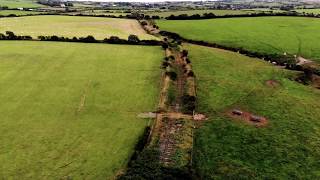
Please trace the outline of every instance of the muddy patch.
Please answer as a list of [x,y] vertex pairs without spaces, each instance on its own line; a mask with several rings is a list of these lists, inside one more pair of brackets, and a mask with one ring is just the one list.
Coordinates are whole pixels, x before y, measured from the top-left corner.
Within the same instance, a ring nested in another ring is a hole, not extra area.
[[204,114],[194,114],[193,116],[193,120],[197,121],[201,121],[208,120],[208,116],[207,118]]
[[242,121],[248,124],[252,125],[256,127],[265,127],[268,123],[268,122],[267,118],[249,112],[243,111],[239,109],[233,109],[227,112],[228,116],[236,120]]
[[278,81],[274,80],[268,80],[264,83],[269,87],[273,87],[274,88],[279,86],[280,84]]

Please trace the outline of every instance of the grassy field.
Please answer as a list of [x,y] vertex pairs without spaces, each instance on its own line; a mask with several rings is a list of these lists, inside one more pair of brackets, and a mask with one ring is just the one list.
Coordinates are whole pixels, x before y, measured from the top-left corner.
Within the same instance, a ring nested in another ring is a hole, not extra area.
[[[123,16],[130,15],[130,13],[125,13],[121,11],[117,11],[101,10],[85,10],[87,11],[82,11],[80,12],[81,14],[90,15],[109,15],[118,16],[122,15]],[[71,14],[79,14],[79,12],[72,12],[73,13],[68,13]]]
[[25,15],[34,14],[38,14],[41,12],[27,11],[13,10],[0,10],[0,15],[8,15],[12,14],[19,15]]
[[158,96],[158,82],[160,75],[159,63],[162,59],[160,47],[128,46],[96,44],[45,42],[0,41],[0,129],[1,135],[0,160],[1,164],[0,173],[0,179],[110,179],[117,171],[125,166],[139,137],[142,133],[149,120],[136,118],[138,113],[152,111],[156,108]]
[[8,6],[10,8],[23,8],[21,7],[28,8],[35,8],[42,7],[44,6],[35,2],[37,1],[33,0],[0,0],[0,6]]
[[150,15],[157,15],[161,17],[167,17],[173,14],[174,15],[186,14],[190,15],[197,14],[203,15],[205,13],[212,13],[218,16],[227,15],[244,14],[248,14],[253,13],[256,11],[248,10],[186,10],[182,11],[169,11],[151,12],[145,12],[145,14]]
[[0,19],[0,32],[11,31],[15,32],[18,35],[31,35],[32,37],[36,37],[40,35],[56,35],[60,36],[71,37],[75,36],[80,37],[92,35],[97,39],[103,39],[112,36],[116,36],[127,39],[130,34],[135,34],[141,39],[155,39],[153,36],[146,34],[144,30],[140,26],[137,21],[133,20],[125,19],[101,18],[95,17],[83,17],[61,16],[31,16],[29,17],[7,18]]
[[[202,112],[209,116],[209,120],[203,124],[201,128],[196,131],[193,165],[203,179],[320,179],[319,171],[320,167],[319,161],[320,155],[320,91],[287,79],[296,73],[278,68],[263,61],[246,57],[235,53],[199,46],[188,45],[189,53],[198,82],[198,112]],[[226,113],[234,108],[244,110],[267,118],[269,122],[266,127],[257,128],[241,121],[232,119]],[[275,87],[265,84],[269,80],[276,82]]]
[[256,18],[237,18],[200,20],[176,21],[167,21],[161,20],[156,23],[162,28],[160,29],[178,33],[186,38],[197,40],[202,40],[234,47],[242,47],[252,51],[268,53],[277,53],[282,54],[286,52],[293,54],[299,54],[307,58],[311,58],[320,62],[320,46],[318,40],[320,36],[319,30],[320,26],[320,19],[313,18],[293,17],[258,17]]
[[307,13],[320,14],[320,9],[296,9],[298,10],[294,10],[300,13],[304,13],[302,12]]

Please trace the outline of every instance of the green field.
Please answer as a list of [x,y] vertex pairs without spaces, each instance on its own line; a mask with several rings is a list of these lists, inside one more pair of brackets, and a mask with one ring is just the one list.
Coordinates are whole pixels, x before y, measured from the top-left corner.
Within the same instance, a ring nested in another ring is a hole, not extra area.
[[0,32],[12,31],[18,35],[29,35],[35,38],[40,35],[55,35],[68,37],[72,38],[73,36],[82,37],[92,35],[97,39],[101,40],[107,37],[113,36],[117,36],[121,38],[127,39],[130,34],[135,34],[141,39],[155,39],[155,37],[147,34],[141,27],[136,20],[122,19],[107,18],[91,17],[83,17],[61,16],[31,16],[27,17],[9,18],[4,18],[0,19]]
[[227,15],[245,14],[255,13],[254,12],[256,11],[248,10],[184,10],[180,10],[178,11],[160,11],[158,12],[154,11],[148,12],[144,12],[145,14],[150,15],[157,15],[161,17],[167,17],[171,15],[176,15],[176,16],[181,14],[185,14],[189,15],[198,14],[202,15],[205,13],[212,13],[218,16]]
[[143,111],[147,112],[155,109],[158,97],[158,83],[160,75],[159,63],[161,59],[161,49],[157,47],[72,43],[42,42],[0,41],[0,134],[0,160],[1,164],[0,173],[1,179],[110,179],[120,169],[126,166],[128,159],[133,151],[138,138],[142,133],[149,120],[137,118],[137,114]]
[[[90,15],[109,15],[118,16],[122,15],[123,16],[130,15],[130,13],[124,13],[121,11],[117,11],[101,10],[89,10],[85,11],[81,11],[81,14]],[[74,14],[79,14],[79,12],[75,12]]]
[[17,16],[22,15],[37,14],[42,13],[40,12],[28,11],[12,10],[0,10],[0,15],[4,15],[4,16],[12,14],[19,15]]
[[296,9],[298,10],[294,10],[300,13],[307,13],[320,14],[320,9]]
[[10,8],[35,8],[42,7],[44,6],[35,2],[37,1],[33,0],[0,0],[0,6],[6,6]]
[[[234,53],[216,49],[198,46],[188,45],[189,52],[198,83],[198,111],[208,115],[209,119],[196,133],[193,156],[193,166],[203,179],[320,179],[320,166],[319,162],[320,156],[320,91],[288,79],[296,73],[277,68],[261,60],[250,58]],[[253,126],[228,117],[226,113],[234,108],[251,112],[257,115],[266,117],[270,123],[265,127],[257,128]],[[265,83],[269,80],[273,80],[278,83],[273,87]]]
[[157,22],[161,30],[165,30],[175,32],[188,39],[201,40],[234,47],[242,47],[248,50],[253,51],[267,53],[275,53],[282,54],[286,52],[293,54],[299,54],[306,58],[310,58],[315,60],[320,61],[320,45],[319,43],[320,35],[319,31],[320,27],[320,19],[313,18],[293,17],[258,17],[256,18],[233,18],[221,19],[199,20],[177,21],[169,21],[161,20]]

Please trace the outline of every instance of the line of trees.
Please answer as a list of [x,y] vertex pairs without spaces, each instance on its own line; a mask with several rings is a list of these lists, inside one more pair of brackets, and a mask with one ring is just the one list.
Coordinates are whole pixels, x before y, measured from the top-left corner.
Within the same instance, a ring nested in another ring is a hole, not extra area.
[[73,37],[73,38],[54,36],[56,35],[52,36],[38,36],[38,39],[42,41],[56,41],[71,42],[75,42],[94,43],[101,43],[118,44],[122,44],[141,45],[151,45],[158,46],[162,45],[162,42],[161,41],[153,40],[141,40],[135,35],[130,35],[129,34],[128,39],[122,39],[117,36],[112,36],[103,40],[97,40],[91,35],[90,35],[86,37],[79,37],[81,38]]
[[74,16],[89,17],[95,17],[112,18],[116,18],[133,19],[141,19],[145,16],[141,16],[138,14],[133,14],[121,15],[115,16],[117,15],[103,14],[96,14],[98,15],[90,14],[81,14],[83,13],[75,14],[60,14],[56,12],[42,12],[44,13],[32,14],[25,14],[21,15],[13,14],[4,15],[0,15],[0,18],[13,17],[33,16],[50,15],[70,16]]
[[144,45],[161,46],[163,43],[161,41],[155,40],[141,40],[135,35],[130,35],[129,34],[128,39],[122,39],[116,36],[112,36],[103,40],[97,40],[91,35],[84,37],[75,37],[71,38],[67,37],[52,35],[54,36],[38,36],[38,39],[33,39],[31,36],[27,35],[23,36],[17,35],[13,32],[9,31],[6,31],[5,34],[1,33],[0,34],[0,40],[30,40],[51,41],[72,42],[94,43],[100,43],[121,44],[140,45]]
[[190,20],[205,19],[224,18],[246,17],[253,17],[272,16],[292,16],[305,17],[309,17],[320,18],[320,14],[316,14],[310,13],[307,14],[303,13],[299,13],[295,11],[291,11],[287,12],[263,12],[247,14],[240,14],[230,15],[216,16],[215,14],[211,13],[204,13],[203,15],[197,14],[190,15],[186,14],[174,15],[170,15],[170,16],[165,18],[165,19],[170,20]]
[[4,15],[0,15],[0,18],[4,18],[17,17],[32,16],[36,16],[51,15],[60,15],[56,13],[39,13],[37,14],[25,14],[21,15],[13,14]]
[[217,48],[235,52],[251,57],[262,59],[277,65],[284,66],[288,69],[292,70],[305,71],[312,72],[313,74],[320,75],[320,69],[318,68],[302,66],[298,65],[295,57],[286,55],[276,54],[269,54],[265,53],[248,51],[248,50],[242,48],[223,46],[225,45],[220,45],[215,43],[211,43],[203,41],[194,40],[186,39],[180,36],[179,34],[166,31],[161,31],[159,32],[162,36],[166,36],[176,40],[177,41],[184,41],[190,43],[204,46]]
[[5,34],[1,33],[0,34],[0,40],[32,40],[32,37],[30,36],[18,36],[14,34],[14,33],[10,31],[6,31]]

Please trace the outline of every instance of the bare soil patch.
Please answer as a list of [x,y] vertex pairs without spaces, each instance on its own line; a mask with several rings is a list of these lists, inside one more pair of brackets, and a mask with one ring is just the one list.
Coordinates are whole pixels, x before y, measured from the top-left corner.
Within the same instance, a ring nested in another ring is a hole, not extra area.
[[237,109],[231,109],[233,110],[229,110],[227,113],[228,116],[236,120],[239,120],[251,125],[255,126],[256,127],[263,127],[267,126],[268,122],[267,118],[248,112]]
[[264,83],[269,87],[273,87],[274,88],[279,86],[280,84],[278,81],[274,80],[268,80]]

